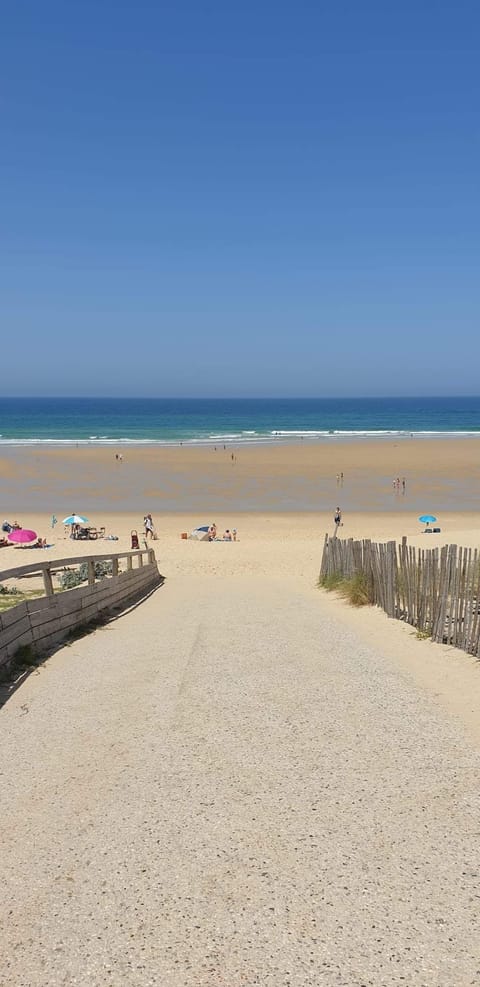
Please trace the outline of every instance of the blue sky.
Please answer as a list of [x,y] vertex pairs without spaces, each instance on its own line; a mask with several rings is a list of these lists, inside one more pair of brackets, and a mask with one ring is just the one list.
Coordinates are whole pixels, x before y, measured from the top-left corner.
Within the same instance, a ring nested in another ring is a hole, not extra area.
[[478,393],[480,196],[479,61],[480,8],[477,3],[407,2],[270,2],[161,4],[83,0],[82,4],[19,1],[3,9],[0,48],[1,190],[0,263],[1,316],[9,357],[3,361],[2,394],[307,396]]

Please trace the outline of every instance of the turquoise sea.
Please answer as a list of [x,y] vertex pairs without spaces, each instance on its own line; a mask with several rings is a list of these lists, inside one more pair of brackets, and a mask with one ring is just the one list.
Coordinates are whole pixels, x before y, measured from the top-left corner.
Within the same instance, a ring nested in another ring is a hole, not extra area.
[[140,443],[161,444],[197,443],[248,443],[321,439],[332,441],[356,437],[460,435],[480,435],[480,397],[409,398],[218,399],[0,398],[0,444],[94,444],[98,445]]

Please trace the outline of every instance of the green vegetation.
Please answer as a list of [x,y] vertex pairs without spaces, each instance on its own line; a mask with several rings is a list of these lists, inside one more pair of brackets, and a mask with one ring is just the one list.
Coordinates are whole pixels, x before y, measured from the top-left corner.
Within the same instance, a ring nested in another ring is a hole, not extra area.
[[367,605],[372,602],[369,596],[368,580],[363,573],[359,573],[352,577],[348,578],[343,578],[340,573],[335,573],[328,576],[321,578],[318,585],[329,592],[334,591],[349,602],[352,606],[359,607]]
[[[64,572],[58,576],[62,590],[72,589],[87,581],[88,577],[88,563],[86,562],[80,565],[78,569]],[[95,577],[98,581],[112,575],[113,570],[113,564],[111,560],[101,561],[95,562]]]
[[14,657],[14,662],[16,667],[29,667],[37,665],[39,662],[32,645],[23,645],[18,648]]
[[4,586],[0,586],[0,613],[12,608],[27,600],[28,600],[45,595],[44,594],[43,590],[20,591],[17,587],[8,588]]
[[86,636],[94,631],[104,627],[108,622],[108,618],[103,615],[99,615],[99,616],[83,624],[73,627],[68,633],[64,642],[65,647],[72,644],[77,640]]
[[416,628],[415,635],[416,639],[421,640],[426,640],[430,638],[432,633],[431,630],[423,629],[418,628],[417,630]]
[[318,583],[319,587],[326,589],[328,592],[333,591],[338,589],[341,584],[344,580],[340,573],[334,573],[319,579]]

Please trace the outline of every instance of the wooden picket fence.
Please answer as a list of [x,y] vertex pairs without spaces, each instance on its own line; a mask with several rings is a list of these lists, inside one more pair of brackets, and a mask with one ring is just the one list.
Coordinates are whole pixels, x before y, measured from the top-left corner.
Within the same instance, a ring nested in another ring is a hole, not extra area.
[[326,535],[320,571],[320,584],[339,578],[348,580],[360,575],[370,603],[379,606],[391,617],[407,622],[439,643],[447,643],[476,656],[480,656],[480,550],[449,545],[440,548],[426,549],[408,546],[405,536],[399,546],[394,540],[387,543],[375,543],[367,539],[360,541],[346,540]]

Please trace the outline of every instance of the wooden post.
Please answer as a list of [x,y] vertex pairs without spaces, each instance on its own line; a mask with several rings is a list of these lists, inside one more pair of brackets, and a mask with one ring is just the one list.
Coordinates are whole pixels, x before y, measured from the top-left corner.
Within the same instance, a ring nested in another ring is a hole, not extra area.
[[114,577],[118,576],[119,567],[118,558],[113,558],[112,561],[112,577]]
[[95,564],[93,559],[88,559],[88,585],[95,585]]
[[131,571],[132,570],[132,566],[133,558],[131,555],[128,555],[127,558],[127,571]]
[[43,577],[45,592],[45,596],[53,596],[54,592],[51,572],[49,567],[45,567],[43,570]]

